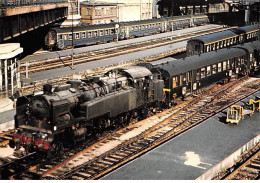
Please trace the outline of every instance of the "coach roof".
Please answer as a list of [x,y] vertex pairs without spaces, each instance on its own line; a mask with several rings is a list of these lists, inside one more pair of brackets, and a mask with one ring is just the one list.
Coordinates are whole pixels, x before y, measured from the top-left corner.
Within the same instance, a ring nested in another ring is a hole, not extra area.
[[[73,27],[73,31],[74,33],[77,32],[92,30],[107,29],[105,28],[110,29],[114,29],[115,27],[115,23],[112,23],[108,24],[101,24],[97,25],[81,26],[77,26]],[[52,30],[56,30],[57,33],[68,33],[72,32],[72,27],[65,27],[61,28],[52,28]]]
[[233,32],[229,30],[225,30],[227,31],[223,31],[215,33],[210,34],[197,37],[193,38],[192,38],[187,42],[198,41],[203,42],[205,44],[213,43],[214,42],[229,38],[237,36],[238,35]]
[[239,27],[236,29],[246,33],[258,30],[259,29],[257,24],[253,25],[246,26],[240,27]]
[[161,69],[161,70],[166,71],[169,75],[170,77],[184,73],[188,71],[189,71],[200,68],[215,64],[219,62],[225,61],[235,57],[239,57],[240,56],[245,55],[245,51],[241,49],[231,48],[228,49],[223,49],[206,53],[199,55],[192,56],[184,59],[185,60],[181,59],[174,61],[168,62],[168,64],[160,65],[157,67]]

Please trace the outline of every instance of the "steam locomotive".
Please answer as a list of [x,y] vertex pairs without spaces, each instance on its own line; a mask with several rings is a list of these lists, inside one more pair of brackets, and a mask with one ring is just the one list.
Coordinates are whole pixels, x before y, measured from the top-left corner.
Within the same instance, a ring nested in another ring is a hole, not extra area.
[[134,118],[144,119],[150,110],[154,111],[158,108],[172,106],[176,97],[181,96],[185,96],[203,87],[222,80],[229,80],[232,75],[246,75],[254,72],[258,72],[259,68],[260,48],[260,41],[249,43],[189,57],[185,59],[165,59],[161,61],[141,64],[125,68],[120,68],[114,69],[102,75],[93,76],[80,80],[72,80],[63,85],[53,87],[47,84],[43,86],[43,94],[22,96],[18,98],[15,119],[15,133],[9,143],[10,147],[18,149],[22,146],[29,152],[36,151],[42,151],[47,153],[48,157],[52,157],[61,152],[64,146],[69,146],[84,140],[91,136],[101,132],[105,129],[121,124],[126,125]]

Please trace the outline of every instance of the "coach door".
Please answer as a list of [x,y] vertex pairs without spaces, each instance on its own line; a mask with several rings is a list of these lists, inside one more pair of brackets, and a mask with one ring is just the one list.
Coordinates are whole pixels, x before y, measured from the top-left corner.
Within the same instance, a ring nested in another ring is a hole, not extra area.
[[129,35],[130,29],[129,25],[128,27],[127,25],[125,28],[125,38],[129,38],[130,34]]

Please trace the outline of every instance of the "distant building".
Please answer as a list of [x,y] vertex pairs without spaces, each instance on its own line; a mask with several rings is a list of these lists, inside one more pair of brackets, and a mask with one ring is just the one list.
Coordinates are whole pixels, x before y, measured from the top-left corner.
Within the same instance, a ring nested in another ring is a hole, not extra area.
[[[128,21],[133,21],[149,19],[156,18],[158,14],[158,8],[157,4],[158,0],[102,0],[103,2],[115,4],[117,5],[117,21],[121,22]],[[96,0],[90,0],[87,2],[99,2]]]
[[85,2],[81,2],[81,22],[90,24],[91,25],[100,24],[104,24],[114,22],[118,21],[117,20],[117,4],[113,3],[102,2],[98,1],[83,1]]

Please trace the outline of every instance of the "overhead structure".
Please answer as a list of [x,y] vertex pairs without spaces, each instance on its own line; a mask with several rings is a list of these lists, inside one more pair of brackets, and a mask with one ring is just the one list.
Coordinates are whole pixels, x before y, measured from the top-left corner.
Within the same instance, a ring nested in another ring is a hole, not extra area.
[[75,26],[79,24],[80,22],[81,17],[80,12],[80,1],[78,0],[68,0],[68,14],[67,18],[61,25],[61,26],[68,27]]

